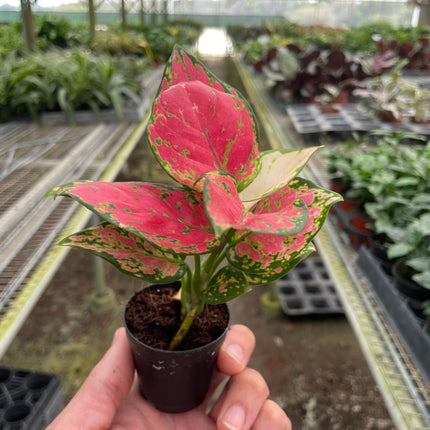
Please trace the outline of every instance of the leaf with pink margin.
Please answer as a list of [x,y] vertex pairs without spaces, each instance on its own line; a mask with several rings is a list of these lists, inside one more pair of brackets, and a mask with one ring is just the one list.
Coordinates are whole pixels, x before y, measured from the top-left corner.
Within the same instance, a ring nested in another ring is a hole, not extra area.
[[245,230],[260,233],[267,233],[286,236],[299,233],[306,225],[308,216],[307,207],[301,199],[297,197],[297,191],[291,188],[285,188],[261,200],[256,204],[251,212],[247,212],[244,208],[236,190],[234,178],[221,172],[212,172],[205,175],[204,196],[204,201],[207,213],[216,234],[221,235],[230,228],[240,231]]
[[219,79],[202,63],[194,56],[187,52],[177,44],[175,46],[166,64],[160,86],[156,95],[157,97],[162,92],[173,86],[184,82],[193,81],[199,81],[217,90],[235,95],[240,95],[240,93],[232,87]]
[[220,269],[211,280],[208,286],[202,291],[201,298],[205,303],[212,304],[220,304],[225,303],[251,290],[249,285],[243,272],[240,271],[229,265]]
[[86,182],[64,184],[53,188],[47,195],[57,196],[61,195],[70,197],[100,216],[105,220],[135,234],[148,241],[163,251],[181,254],[200,254],[209,252],[220,243],[214,233],[204,208],[202,195],[193,191],[178,187],[159,185],[141,182]]
[[245,277],[250,285],[262,285],[271,282],[275,281],[280,278],[284,276],[299,263],[307,257],[312,253],[316,251],[316,249],[312,242],[302,249],[297,257],[288,261],[282,268],[282,270],[280,273],[274,272],[265,272],[257,274],[253,273],[245,273]]
[[331,191],[318,187],[310,181],[295,177],[287,186],[297,191],[297,196],[303,200],[308,208],[309,217],[305,228],[298,234],[283,237],[267,234],[252,233],[239,235],[231,241],[226,251],[226,255],[230,263],[237,268],[247,273],[262,274],[277,276],[283,273],[285,267],[299,256],[304,248],[308,245],[323,225],[331,206],[335,203],[342,200],[341,196]]
[[[259,134],[255,114],[245,98],[236,90],[216,77],[197,59],[176,45],[164,70],[163,77],[154,102],[148,128],[150,146],[157,160],[174,179],[184,185],[193,188],[195,182],[199,176],[213,170],[223,169],[236,175],[239,189],[246,187],[252,180],[259,168],[258,155]],[[200,95],[198,88],[206,87]],[[203,116],[203,124],[198,124]],[[200,147],[202,141],[207,143]],[[186,91],[190,83],[192,86]],[[190,118],[194,119],[187,123]],[[235,121],[231,122],[234,116]]]
[[85,250],[95,255],[103,258],[112,264],[123,273],[139,278],[152,283],[167,283],[175,281],[181,278],[184,274],[186,270],[185,258],[181,256],[162,252],[147,241],[132,233],[112,224],[106,222],[71,235],[61,240],[59,244],[73,247]]
[[260,154],[261,167],[257,175],[249,186],[240,192],[240,197],[242,202],[254,202],[287,185],[289,181],[298,175],[315,151],[321,147],[311,147],[297,150],[276,150],[266,151]]
[[188,187],[201,191],[195,183],[200,176],[215,170],[221,170],[232,174],[237,180],[238,188],[242,189],[250,183],[259,170],[258,155],[258,143],[256,133],[256,125],[245,104],[239,97],[219,91],[198,81],[191,81],[175,85],[160,93],[153,106],[153,112],[148,124],[148,132],[151,148],[158,162],[174,180]]

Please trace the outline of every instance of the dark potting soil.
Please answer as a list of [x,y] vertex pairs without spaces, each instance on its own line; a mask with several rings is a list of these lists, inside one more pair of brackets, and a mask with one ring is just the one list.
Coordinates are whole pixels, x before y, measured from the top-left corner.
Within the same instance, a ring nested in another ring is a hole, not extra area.
[[[181,302],[172,298],[177,291],[173,286],[161,286],[156,289],[144,289],[134,294],[127,307],[125,319],[127,326],[136,339],[154,348],[167,350],[171,340],[181,325]],[[205,345],[217,338],[223,333],[228,323],[228,315],[224,306],[216,305],[207,305],[193,323],[187,335],[179,346],[177,350],[189,350]]]

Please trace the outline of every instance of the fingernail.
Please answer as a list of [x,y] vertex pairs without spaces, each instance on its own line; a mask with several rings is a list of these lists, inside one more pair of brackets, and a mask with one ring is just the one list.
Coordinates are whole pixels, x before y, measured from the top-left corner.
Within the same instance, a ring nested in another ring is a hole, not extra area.
[[243,428],[245,421],[245,412],[243,408],[236,405],[229,408],[224,415],[223,419],[223,423],[228,429],[233,430],[240,430]]
[[119,337],[120,331],[120,329],[117,329],[114,334],[111,345],[114,345],[119,338],[120,336]]
[[241,346],[237,344],[231,344],[226,347],[225,352],[232,358],[240,364],[242,364],[244,356],[243,350]]

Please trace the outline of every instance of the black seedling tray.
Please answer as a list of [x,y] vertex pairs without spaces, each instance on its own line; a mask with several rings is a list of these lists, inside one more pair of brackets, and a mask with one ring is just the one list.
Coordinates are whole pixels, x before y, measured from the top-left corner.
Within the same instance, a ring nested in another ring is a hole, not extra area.
[[276,282],[276,288],[283,312],[289,316],[334,314],[343,314],[344,312],[342,305],[337,293],[335,286],[328,273],[321,258],[317,255],[306,258],[286,275]]
[[290,105],[287,109],[287,113],[291,120],[297,132],[301,134],[328,132],[384,130],[395,132],[400,131],[409,132],[413,132],[421,134],[430,134],[430,125],[426,124],[416,124],[405,120],[399,124],[384,122],[370,115],[364,107],[357,103],[351,103],[347,104],[337,104],[331,105],[339,111],[335,113],[323,113],[319,105],[311,104],[302,104]]
[[57,376],[43,373],[0,366],[0,430],[43,430],[56,417],[63,407],[63,394],[60,382]]

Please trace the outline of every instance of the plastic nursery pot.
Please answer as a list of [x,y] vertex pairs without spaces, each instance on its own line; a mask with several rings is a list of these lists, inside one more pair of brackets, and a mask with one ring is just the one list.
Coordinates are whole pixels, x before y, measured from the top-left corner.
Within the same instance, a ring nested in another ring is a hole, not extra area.
[[[203,402],[208,392],[219,350],[225,338],[228,329],[230,316],[227,304],[218,305],[227,315],[226,327],[218,337],[207,344],[193,349],[169,351],[150,346],[138,340],[127,325],[127,309],[136,296],[133,296],[125,307],[123,315],[123,322],[126,329],[128,339],[134,356],[135,364],[139,379],[139,387],[141,395],[161,411],[171,413],[181,413],[193,409]],[[146,288],[157,290],[164,285],[152,285]]]
[[379,263],[384,272],[390,276],[392,275],[392,268],[394,264],[395,260],[388,258],[388,253],[389,243],[385,240],[373,234],[369,239],[369,250]]
[[413,274],[413,269],[412,269],[401,261],[402,260],[397,260],[394,264],[392,269],[392,273],[394,278],[394,284],[397,289],[406,296],[419,301],[430,300],[430,290],[420,285],[413,281],[411,277]]

